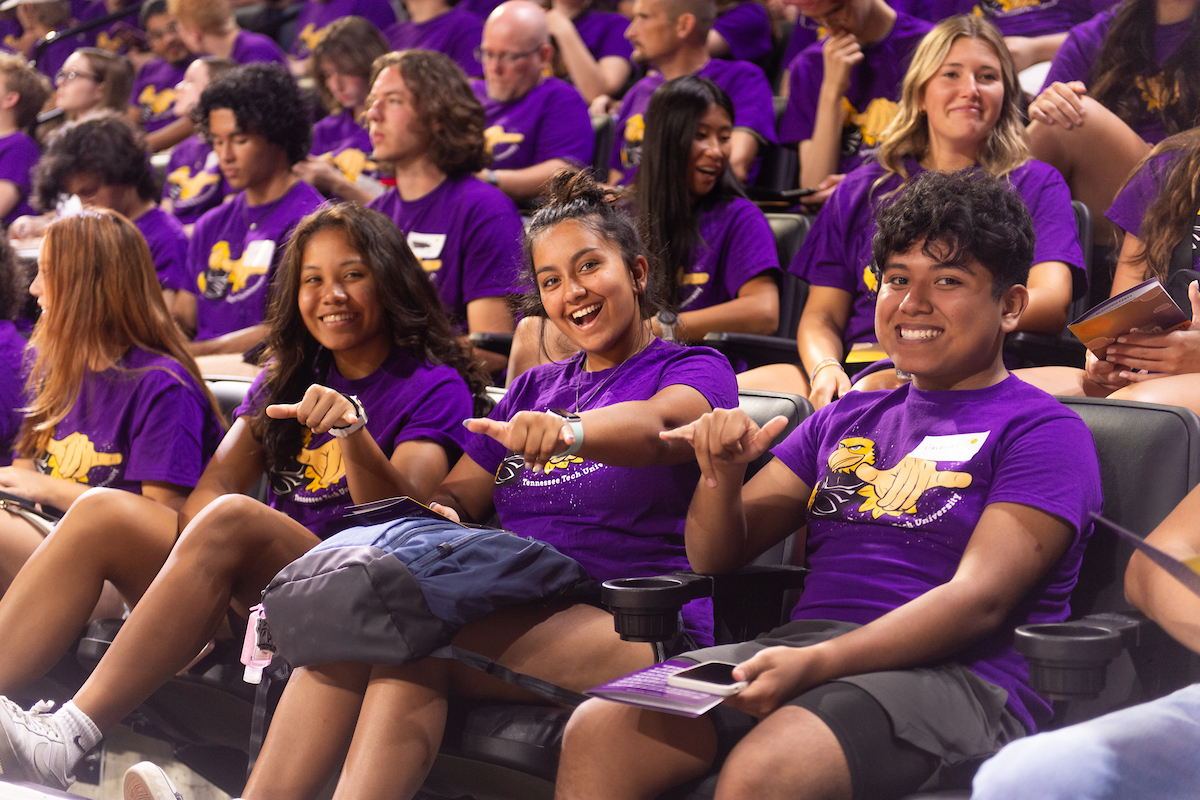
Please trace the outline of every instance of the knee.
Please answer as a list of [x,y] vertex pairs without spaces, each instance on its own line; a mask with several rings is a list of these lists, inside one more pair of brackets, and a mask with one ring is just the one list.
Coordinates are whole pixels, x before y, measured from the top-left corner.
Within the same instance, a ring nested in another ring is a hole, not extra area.
[[564,760],[573,757],[590,761],[609,753],[613,745],[628,740],[626,734],[636,729],[634,719],[638,711],[634,707],[598,699],[590,699],[576,708],[569,719],[565,729],[562,748]]
[[[720,797],[724,800],[752,800],[757,798],[778,796],[780,776],[791,774],[796,760],[796,752],[780,753],[779,749],[761,744],[752,748],[744,747],[735,748],[721,768],[720,781]],[[796,796],[807,796],[798,792]]]
[[140,504],[152,501],[126,491],[108,488],[91,488],[74,501],[51,535],[55,539],[61,541],[70,540],[78,545],[83,542],[97,540],[105,542],[106,549],[111,549],[114,536],[127,529],[130,519],[139,519],[142,511]]
[[219,497],[204,508],[191,522],[183,532],[176,549],[182,553],[193,549],[211,553],[214,549],[227,551],[243,539],[244,530],[255,527],[255,521],[266,507],[259,502],[245,495],[232,494]]

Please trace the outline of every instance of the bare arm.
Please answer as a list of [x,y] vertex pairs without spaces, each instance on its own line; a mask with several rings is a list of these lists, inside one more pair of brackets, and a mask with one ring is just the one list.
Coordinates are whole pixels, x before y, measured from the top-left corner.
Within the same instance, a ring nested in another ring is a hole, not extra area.
[[818,97],[811,139],[800,142],[798,150],[800,165],[800,187],[817,187],[827,176],[839,173],[842,132],[845,114],[843,100],[854,67],[864,59],[858,39],[849,33],[828,37],[823,44],[823,75]]
[[[209,339],[192,341],[189,345],[189,350],[193,356],[199,356],[243,353],[263,341],[269,329],[265,324],[260,324]],[[182,291],[178,294],[188,294]]]
[[81,495],[92,487],[87,484],[38,472],[32,459],[13,459],[12,467],[0,467],[0,490],[25,498],[33,502],[53,507],[64,511]]
[[[551,178],[558,170],[572,167],[568,160],[555,158],[522,169],[508,170],[495,170],[496,187],[515,200],[520,201],[531,199],[538,196]],[[487,170],[478,173],[480,179],[487,180]]]
[[714,28],[710,28],[706,41],[706,46],[710,56],[716,58],[722,58],[730,54],[730,50],[729,45],[725,38]]
[[1070,267],[1062,261],[1051,261],[1032,265],[1028,278],[1029,302],[1020,319],[1018,330],[1046,333],[1055,335],[1063,331],[1068,321],[1067,316],[1072,294],[1072,280]]
[[752,163],[757,156],[759,145],[757,136],[749,130],[735,128],[731,135],[731,146],[730,167],[740,181],[745,182]]
[[0,220],[6,217],[17,205],[21,199],[21,192],[14,182],[7,180],[0,180]]
[[554,38],[564,65],[574,85],[589,104],[602,95],[617,95],[624,86],[632,70],[631,62],[621,57],[609,56],[596,60],[581,38],[572,20],[560,10],[552,8],[545,13],[549,31]]
[[157,152],[168,149],[181,142],[196,132],[195,126],[189,118],[182,117],[161,128],[146,135],[146,142],[148,149],[152,152]]
[[[852,297],[849,292],[831,287],[812,286],[801,317],[798,330],[798,343],[801,359],[812,384],[811,401],[817,409],[850,390],[850,381],[840,364],[844,354],[843,336],[852,310]],[[834,358],[839,364],[816,368]]]
[[[485,297],[467,302],[467,327],[469,333],[512,333],[515,329],[514,315],[505,297]],[[505,356],[487,351],[477,350],[476,354],[484,363],[489,373],[494,374],[505,369],[508,360]]]
[[1144,244],[1132,233],[1126,232],[1124,237],[1115,271],[1110,297],[1115,296],[1135,286],[1148,278],[1148,269],[1145,263],[1138,263],[1134,260],[1144,251]]
[[[1135,552],[1129,563],[1125,576],[1125,592],[1127,599],[1165,629],[1170,635],[1193,651],[1200,652],[1200,598],[1194,594],[1139,552]],[[1146,541],[1183,560],[1200,557],[1200,528],[1195,523],[1200,514],[1200,487],[1192,490],[1170,515],[1147,537]]]
[[1020,72],[1033,65],[1044,62],[1051,61],[1066,38],[1067,32],[1063,32],[1032,37],[1012,36],[1005,37],[1005,42],[1013,58],[1016,70]]
[[247,417],[243,416],[236,419],[220,443],[201,476],[196,486],[179,511],[179,531],[183,530],[193,517],[214,500],[226,494],[244,493],[250,490],[264,471],[261,446],[253,435]]
[[[760,275],[746,282],[739,290],[736,298],[721,304],[680,314],[674,337],[679,341],[701,342],[705,334],[713,331],[753,333],[767,335],[772,334],[778,329],[779,301],[778,285],[772,275]],[[652,323],[656,335],[660,334],[659,323],[655,319]]]

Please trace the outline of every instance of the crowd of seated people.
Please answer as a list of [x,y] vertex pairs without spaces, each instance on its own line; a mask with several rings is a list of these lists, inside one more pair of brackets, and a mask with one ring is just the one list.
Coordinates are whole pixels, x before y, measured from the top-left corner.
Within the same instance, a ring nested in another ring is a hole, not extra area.
[[[845,0],[631,0],[308,0],[288,4],[287,23],[259,33],[240,0],[8,0],[0,4],[0,231],[0,430],[0,490],[64,514],[49,532],[0,507],[0,696],[26,688],[63,657],[89,619],[129,614],[111,649],[73,700],[52,714],[0,699],[0,777],[66,788],[79,759],[160,686],[232,633],[276,572],[333,533],[346,506],[407,494],[458,520],[501,524],[559,547],[596,579],[679,570],[730,571],[808,520],[806,559],[814,573],[789,624],[763,642],[696,654],[737,662],[750,688],[695,724],[591,700],[570,721],[558,787],[561,797],[646,797],[719,769],[718,796],[895,797],[932,785],[1046,725],[1049,712],[1010,646],[1013,619],[1062,619],[1097,501],[1090,438],[1049,395],[1109,397],[1199,408],[1200,329],[1130,333],[1075,366],[1016,369],[1001,345],[1010,331],[1064,336],[1072,301],[1161,279],[1192,318],[1200,307],[1200,114],[1200,0]],[[520,699],[523,691],[458,663],[432,658],[404,666],[333,664],[296,671],[244,797],[315,797],[346,757],[338,791],[347,797],[413,796],[438,752],[449,697]],[[504,612],[463,629],[460,644],[575,692],[714,641],[708,604],[685,607],[682,634],[664,650],[619,641],[604,610],[570,602]],[[760,428],[735,409],[737,388],[797,393],[818,409],[743,489],[744,464],[764,454],[778,423]],[[702,345],[707,333],[776,335],[792,284],[805,285],[792,361],[751,370]],[[980,797],[1009,796],[1039,782],[1036,744],[1012,747],[980,775]],[[1188,647],[1196,642],[1148,563],[1130,562],[1130,598]],[[974,425],[995,435],[954,463],[896,455]],[[1105,747],[1126,748],[1126,718],[1146,730],[1195,704],[1189,695],[1095,727]],[[812,226],[791,263],[782,263],[767,211],[806,215]],[[247,399],[224,424],[202,376],[242,375]],[[147,765],[131,773],[132,797],[177,797],[163,772]],[[1062,757],[1105,758],[1086,730],[1052,740]],[[1185,556],[1198,546],[1179,521],[1188,504],[1154,536]],[[908,577],[914,529],[942,549]],[[488,383],[509,387],[489,418],[472,420]],[[1071,200],[1088,207],[1097,235],[1085,253]],[[1040,94],[1023,92],[1019,71],[1039,63],[1049,68]],[[267,475],[268,505],[242,494]],[[1044,470],[1073,477],[1048,494]],[[1115,779],[1087,796],[1124,796]]]

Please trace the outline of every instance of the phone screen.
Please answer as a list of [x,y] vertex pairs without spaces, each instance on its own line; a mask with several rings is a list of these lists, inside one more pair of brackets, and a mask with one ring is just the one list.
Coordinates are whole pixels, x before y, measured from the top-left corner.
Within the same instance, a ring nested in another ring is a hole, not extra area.
[[731,685],[739,682],[732,676],[732,669],[737,665],[718,662],[709,662],[675,673],[674,677],[690,679],[718,685]]

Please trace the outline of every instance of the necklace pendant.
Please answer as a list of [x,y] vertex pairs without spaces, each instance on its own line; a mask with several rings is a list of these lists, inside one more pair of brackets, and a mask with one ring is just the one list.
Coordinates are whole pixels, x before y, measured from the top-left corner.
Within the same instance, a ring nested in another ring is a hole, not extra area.
[[250,224],[249,228],[251,231],[256,230],[257,226],[257,222]]

